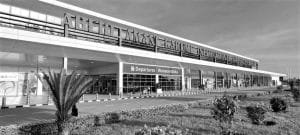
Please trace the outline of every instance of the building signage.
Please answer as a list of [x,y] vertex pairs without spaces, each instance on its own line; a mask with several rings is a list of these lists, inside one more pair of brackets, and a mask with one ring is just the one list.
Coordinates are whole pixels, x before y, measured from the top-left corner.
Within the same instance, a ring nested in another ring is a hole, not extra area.
[[127,64],[125,64],[124,63],[123,68],[124,73],[131,73],[148,74],[155,74],[172,75],[181,75],[181,69],[176,68],[162,67],[146,65]]
[[122,38],[122,39],[138,43],[149,46],[158,46],[171,50],[178,51],[182,51],[195,54],[196,55],[200,54],[201,51],[199,46],[192,45],[188,43],[160,36],[156,34],[148,32],[146,32],[132,28],[124,28],[124,25],[120,26],[117,25],[119,24],[114,23],[110,23],[106,20],[102,19],[96,19],[88,18],[77,15],[76,16],[69,13],[65,13],[64,15],[64,19],[62,24],[71,28],[84,31],[90,32],[96,34],[102,35],[106,35],[114,37]]
[[16,73],[0,73],[0,81],[18,81],[18,74]]
[[[229,60],[234,60],[235,56],[233,56],[210,49],[178,40],[173,39],[156,34],[151,32],[147,32],[143,30],[139,30],[139,29],[114,22],[104,19],[96,18],[98,19],[92,18],[88,18],[81,16],[77,15],[73,15],[69,13],[65,13],[62,25],[63,25],[67,28],[69,28],[88,32],[93,35],[95,34],[108,36],[115,37],[119,39],[128,41],[141,46],[153,47],[154,48],[155,46],[169,51],[176,52],[180,52],[186,54],[192,55],[195,57],[200,56],[205,58],[216,59],[224,63]],[[246,60],[240,58],[242,62],[246,64]]]

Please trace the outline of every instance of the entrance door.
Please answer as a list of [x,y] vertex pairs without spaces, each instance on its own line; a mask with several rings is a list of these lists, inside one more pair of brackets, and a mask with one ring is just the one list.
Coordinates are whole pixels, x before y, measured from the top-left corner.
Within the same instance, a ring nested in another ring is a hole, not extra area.
[[109,93],[113,94],[117,94],[116,87],[116,74],[103,74],[99,75],[91,75],[92,78],[94,83],[89,91],[87,91],[87,93],[94,94],[96,93],[101,94],[109,94]]

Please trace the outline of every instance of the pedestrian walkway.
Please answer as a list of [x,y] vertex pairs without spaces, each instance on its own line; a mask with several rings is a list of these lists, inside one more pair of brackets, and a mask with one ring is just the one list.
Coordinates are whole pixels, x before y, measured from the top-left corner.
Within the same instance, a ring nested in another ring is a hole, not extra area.
[[[134,99],[127,98],[127,99],[103,102],[85,102],[78,104],[79,111],[81,115],[90,114],[98,114],[104,112],[118,111],[122,110],[135,109],[144,108],[152,106],[162,105],[166,104],[179,103],[194,101],[199,100],[203,100],[211,99],[217,96],[221,96],[224,92],[213,91],[215,92],[206,92],[200,93],[193,95],[188,95],[186,92],[181,95],[170,95],[160,96],[158,95],[150,97],[150,95],[146,98],[132,98]],[[55,106],[38,106],[36,107],[7,109],[0,110],[0,126],[6,126],[14,124],[19,124],[31,122],[38,122],[36,121],[55,119],[54,112],[55,114]],[[232,95],[237,94],[265,93],[268,91],[273,90],[269,88],[267,89],[248,90],[236,91],[229,91],[226,93]]]

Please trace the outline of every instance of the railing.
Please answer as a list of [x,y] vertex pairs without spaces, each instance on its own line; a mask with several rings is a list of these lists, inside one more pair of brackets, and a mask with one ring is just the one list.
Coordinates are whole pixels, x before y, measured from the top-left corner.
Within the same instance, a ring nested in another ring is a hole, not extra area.
[[133,48],[161,53],[179,56],[195,59],[202,60],[231,65],[249,68],[252,66],[248,65],[240,64],[236,61],[230,61],[222,59],[218,59],[217,57],[202,56],[201,53],[193,53],[184,51],[181,49],[177,50],[173,49],[168,49],[167,47],[154,45],[150,45],[142,43],[124,39],[121,38],[121,36],[114,36],[103,34],[98,34],[77,29],[73,28],[65,27],[60,24],[53,23],[45,21],[20,16],[2,12],[0,12],[0,26],[4,27],[8,27],[25,30],[37,32],[45,34],[71,38],[88,41],[113,45],[126,47]]

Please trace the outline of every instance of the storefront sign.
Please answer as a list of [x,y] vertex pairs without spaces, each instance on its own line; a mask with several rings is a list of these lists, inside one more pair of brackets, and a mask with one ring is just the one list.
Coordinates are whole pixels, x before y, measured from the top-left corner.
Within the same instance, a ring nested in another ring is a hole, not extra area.
[[127,73],[132,73],[149,74],[155,74],[172,75],[181,75],[181,69],[176,68],[162,67],[154,66],[144,65],[128,64],[124,64],[123,69],[124,72]]
[[0,81],[18,81],[18,74],[16,73],[0,73]]

